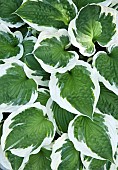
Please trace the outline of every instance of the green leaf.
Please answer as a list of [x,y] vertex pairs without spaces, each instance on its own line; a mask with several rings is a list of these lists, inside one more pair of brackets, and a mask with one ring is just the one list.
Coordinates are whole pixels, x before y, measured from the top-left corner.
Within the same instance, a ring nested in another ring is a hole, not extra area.
[[75,3],[79,10],[83,7],[89,4],[96,3],[96,4],[99,3],[104,5],[107,6],[110,4],[111,0],[73,0],[74,4]]
[[19,16],[27,23],[32,27],[39,31],[41,31],[50,27],[59,28],[63,28],[67,27],[70,21],[71,20],[75,17],[76,13],[76,10],[74,4],[73,5],[72,1],[66,0],[59,0],[61,1],[55,0],[49,0],[37,1],[39,0],[33,1],[34,0],[29,0],[25,2],[24,2],[16,12],[17,15]]
[[97,53],[96,54],[93,58],[93,65],[95,69],[96,69],[98,73],[99,79],[108,89],[112,91],[117,95],[118,95],[118,68],[117,70],[118,66],[118,56],[117,58],[118,50],[118,46],[113,47],[109,48],[107,53],[102,51],[100,51]]
[[35,154],[36,155],[32,155],[29,157],[29,161],[27,162],[25,167],[24,170],[51,170],[50,163],[51,165],[51,160],[50,156],[51,154],[51,150],[45,149],[47,148],[42,148],[39,153]]
[[15,155],[14,155],[9,151],[7,151],[6,154],[6,156],[11,164],[11,166],[13,170],[18,170],[20,167],[22,163],[24,158],[23,157],[19,157]]
[[21,107],[18,111],[14,112],[5,120],[3,128],[3,135],[1,139],[2,142],[1,143],[2,147],[5,151],[9,150],[14,154],[18,156],[23,157],[27,156],[30,154],[34,154],[38,153],[43,146],[48,145],[50,144],[54,137],[55,129],[53,123],[54,122],[49,121],[49,120],[46,114],[46,108],[38,103],[36,103],[29,106],[30,105],[28,105]]
[[105,160],[100,160],[90,157],[82,155],[81,156],[82,162],[84,166],[87,170],[89,169],[90,170],[104,170],[104,165],[105,165],[107,161]]
[[36,102],[40,102],[40,104],[46,106],[46,104],[49,98],[50,98],[50,94],[48,89],[40,88],[38,91],[38,97],[36,101]]
[[32,103],[36,100],[37,96],[37,91],[36,93],[37,87],[37,85],[33,79],[29,79],[26,75],[23,68],[23,63],[19,61],[10,61],[12,62],[8,61],[10,62],[0,65],[0,71],[1,69],[0,76],[0,107],[5,113],[5,110],[3,110],[8,108],[7,112],[12,111],[12,107],[14,108],[18,108],[20,104],[21,105],[24,105],[28,103]]
[[64,132],[62,133],[67,133],[69,122],[70,124],[70,121],[74,119],[75,115],[62,108],[55,102],[50,99],[49,99],[47,103],[46,107],[48,111],[48,113],[50,120],[56,121],[55,122],[56,124],[58,129],[61,133]]
[[61,137],[56,140],[53,146],[51,158],[52,160],[51,167],[52,169],[61,170],[75,170],[79,169],[80,170],[82,165],[81,163],[80,154],[74,147],[73,143],[68,139],[67,134],[63,134]]
[[116,19],[115,14],[116,16],[116,12],[115,10],[111,10],[111,8],[107,8],[107,11],[105,7],[97,5],[87,5],[86,7],[82,8],[76,18],[70,22],[68,31],[71,38],[71,43],[75,46],[79,48],[81,54],[85,56],[91,56],[95,53],[96,49],[95,48],[95,44],[96,42],[101,46],[105,47],[109,45],[108,44],[112,39],[112,38],[116,31],[116,24],[114,23]]
[[92,118],[93,113],[95,109],[98,100],[99,94],[99,86],[98,81],[95,76],[94,73],[89,64],[82,61],[78,61],[76,66],[73,69],[62,74],[58,73],[52,74],[51,77],[49,84],[50,92],[52,100],[56,102],[59,106],[66,110],[75,114],[82,114]]
[[83,154],[89,156],[93,158],[100,159],[100,160],[104,159],[111,160],[109,161],[113,162],[117,146],[117,139],[116,122],[113,118],[112,116],[99,114],[98,113],[94,113],[94,115],[93,120],[90,119],[84,116],[76,116],[76,118],[70,122],[68,130],[69,139],[74,143],[75,148]]
[[7,26],[12,27],[19,27],[23,24],[21,19],[14,13],[20,6],[22,4],[23,0],[14,0],[16,1],[12,0],[9,0],[9,2],[6,0],[0,0],[0,22],[5,23]]
[[38,39],[32,36],[30,37],[26,37],[23,42],[24,50],[24,54],[22,58],[21,59],[29,68],[28,70],[26,67],[26,72],[28,73],[29,77],[33,78],[38,84],[43,86],[47,86],[49,81],[50,76],[51,75],[46,72],[45,71],[41,66],[37,60],[35,58],[32,52],[33,52],[34,46],[37,40]]
[[7,59],[13,57],[17,59],[21,58],[23,54],[23,46],[21,44],[22,38],[22,34],[19,32],[18,31],[14,33],[11,32],[8,27],[2,24],[0,24],[0,59]]
[[100,86],[100,95],[97,105],[97,107],[102,113],[107,114],[111,114],[114,118],[118,120],[118,96],[116,94],[109,90],[101,83]]
[[68,70],[72,69],[75,65],[79,57],[77,53],[72,51],[67,51],[67,49],[70,45],[69,36],[68,38],[68,33],[65,29],[61,29],[61,30],[53,32],[42,32],[39,36],[38,40],[34,53],[36,58],[41,65],[43,69],[47,72],[52,73],[57,71],[58,72],[65,72]]

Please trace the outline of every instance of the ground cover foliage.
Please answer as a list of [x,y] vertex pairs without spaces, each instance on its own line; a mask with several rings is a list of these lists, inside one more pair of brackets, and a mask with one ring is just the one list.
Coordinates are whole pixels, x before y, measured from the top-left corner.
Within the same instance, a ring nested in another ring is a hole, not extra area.
[[4,170],[117,170],[118,168],[118,80],[118,0],[23,0],[0,0],[0,139],[0,168]]

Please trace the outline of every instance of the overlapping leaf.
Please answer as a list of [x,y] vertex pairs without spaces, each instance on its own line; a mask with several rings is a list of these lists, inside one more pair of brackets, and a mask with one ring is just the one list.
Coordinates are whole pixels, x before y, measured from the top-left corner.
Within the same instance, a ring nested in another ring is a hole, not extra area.
[[71,69],[75,66],[77,61],[79,57],[77,53],[72,51],[67,51],[67,49],[70,45],[69,37],[67,31],[64,29],[60,29],[59,31],[47,32],[42,32],[39,36],[37,44],[36,44],[34,53],[36,58],[41,65],[43,69],[49,73],[58,72],[66,72],[66,71]]
[[37,89],[37,85],[33,79],[29,79],[24,72],[23,63],[17,60],[13,60],[13,61],[0,65],[0,71],[1,69],[0,76],[0,107],[1,111],[11,111],[16,108],[17,108],[21,105],[24,105],[28,103],[32,103],[36,100],[37,96],[38,95],[36,91]]
[[14,154],[21,157],[25,157],[31,154],[35,154],[39,152],[42,146],[49,145],[53,139],[55,132],[55,127],[53,123],[54,122],[49,121],[49,120],[46,114],[46,108],[38,103],[36,103],[30,106],[28,105],[21,108],[18,111],[14,112],[5,120],[3,128],[3,134],[1,140],[2,149],[6,150],[4,151],[10,150],[12,154]]
[[118,46],[113,47],[109,48],[107,53],[103,51],[98,51],[100,52],[96,53],[93,59],[93,65],[95,69],[96,69],[98,73],[99,79],[108,89],[112,91],[117,95],[118,95],[118,68],[117,70],[118,66]]
[[22,41],[22,34],[19,32],[18,31],[14,33],[12,33],[6,25],[2,24],[0,24],[0,59],[7,59],[13,57],[17,59],[20,59],[22,57],[23,53],[23,47],[21,43]]
[[102,160],[106,159],[112,162],[114,161],[114,157],[117,147],[117,136],[116,125],[115,121],[112,117],[112,116],[95,113],[93,119],[93,121],[90,119],[84,116],[78,116],[73,120],[70,122],[68,132],[69,138],[74,144],[75,148],[79,151],[81,151],[81,153],[91,157],[94,158]]
[[89,64],[86,63],[82,61],[78,61],[76,66],[73,69],[62,74],[58,73],[52,74],[51,77],[49,85],[50,89],[50,93],[53,100],[61,107],[65,109],[70,112],[70,111],[75,114],[83,114],[91,118],[92,118],[98,99],[99,95],[99,86],[97,78],[96,78],[92,69]]

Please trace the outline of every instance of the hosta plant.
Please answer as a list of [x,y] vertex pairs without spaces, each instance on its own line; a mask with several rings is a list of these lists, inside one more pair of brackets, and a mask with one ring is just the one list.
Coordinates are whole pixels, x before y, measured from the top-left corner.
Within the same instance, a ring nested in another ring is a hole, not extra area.
[[118,0],[23,0],[0,0],[0,139],[0,168],[3,170],[118,170],[118,76]]

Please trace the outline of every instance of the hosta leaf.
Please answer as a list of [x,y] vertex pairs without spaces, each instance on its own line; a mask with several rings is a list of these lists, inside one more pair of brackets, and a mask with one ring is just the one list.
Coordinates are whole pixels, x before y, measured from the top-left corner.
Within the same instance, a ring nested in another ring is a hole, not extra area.
[[46,107],[48,111],[48,113],[50,120],[53,120],[53,118],[55,122],[59,131],[66,133],[67,133],[69,122],[70,124],[70,121],[74,119],[75,115],[62,108],[55,102],[50,99],[49,99],[47,103]]
[[36,101],[36,102],[40,102],[40,104],[46,106],[46,104],[49,98],[50,98],[50,94],[48,89],[41,88],[39,89],[38,90],[38,97]]
[[21,157],[23,156],[24,157],[29,155],[30,154],[35,154],[39,152],[42,146],[49,145],[53,139],[55,131],[55,128],[53,122],[49,121],[49,120],[46,114],[46,108],[39,103],[35,103],[30,106],[28,105],[24,106],[17,111],[12,113],[9,117],[5,120],[3,128],[3,134],[1,140],[1,142],[2,148],[6,150],[6,151],[9,150],[14,154]]
[[20,167],[22,163],[24,158],[23,157],[19,157],[15,155],[14,155],[9,151],[6,152],[6,157],[7,157],[10,163],[13,170],[18,170]]
[[71,38],[71,43],[75,46],[79,48],[81,54],[82,54],[85,56],[91,56],[95,53],[96,49],[95,50],[95,45],[96,41],[101,46],[102,46],[106,47],[110,41],[111,41],[116,30],[115,18],[115,12],[109,8],[102,7],[98,5],[87,5],[87,6],[81,9],[81,10],[75,19],[72,20],[69,25],[69,31],[68,31]]
[[83,164],[86,169],[87,170],[104,170],[104,165],[105,165],[107,161],[105,160],[100,160],[90,157],[83,155],[81,155],[82,162]]
[[115,118],[118,120],[118,96],[116,94],[109,90],[101,83],[100,86],[100,96],[97,104],[97,108],[103,113],[106,114],[110,114]]
[[13,61],[0,65],[0,110],[1,108],[4,112],[6,111],[11,112],[13,108],[17,108],[21,105],[24,105],[28,103],[32,103],[36,100],[37,96],[37,91],[36,93],[37,87],[37,85],[33,79],[29,79],[26,75],[23,68],[23,63],[17,60],[13,60]]
[[65,72],[68,70],[72,69],[75,65],[79,57],[77,53],[72,51],[66,51],[66,50],[70,44],[70,43],[67,31],[65,29],[61,29],[61,30],[53,32],[42,32],[39,36],[38,41],[36,45],[34,53],[36,58],[41,65],[43,69],[47,72],[52,73],[57,71],[58,72]]
[[118,68],[117,70],[118,66],[118,46],[114,47],[111,47],[111,49],[109,49],[108,53],[101,51],[100,51],[97,53],[95,55],[93,59],[93,65],[95,69],[96,69],[98,73],[99,79],[108,89],[112,91],[118,95]]
[[23,54],[23,46],[21,45],[22,39],[22,34],[19,32],[18,31],[14,33],[11,32],[8,27],[3,24],[0,24],[0,59],[7,59],[13,57],[17,59],[21,58]]
[[52,74],[51,77],[49,84],[51,97],[59,106],[65,109],[70,112],[74,113],[75,114],[83,114],[89,116],[87,117],[92,117],[94,111],[98,100],[99,94],[99,86],[98,81],[95,76],[96,76],[90,66],[90,65],[82,61],[78,61],[76,66],[73,69],[62,74],[58,73]]
[[41,66],[38,61],[37,61],[32,53],[34,49],[34,46],[37,40],[35,37],[32,36],[30,37],[25,38],[23,42],[24,50],[24,54],[21,60],[24,61],[29,68],[28,71],[26,67],[26,71],[31,78],[35,79],[38,84],[40,85],[47,86],[49,81],[50,76],[51,75],[46,72],[45,71]]
[[74,147],[73,143],[68,139],[67,134],[63,134],[58,140],[56,140],[53,146],[51,158],[52,160],[51,166],[52,170],[75,170],[79,169],[80,170],[82,165],[81,164],[80,154]]
[[84,116],[78,116],[73,120],[70,122],[68,130],[69,139],[74,143],[75,148],[83,154],[89,156],[93,158],[100,159],[100,160],[104,159],[111,160],[109,161],[113,162],[117,146],[117,138],[116,123],[112,116],[99,114],[98,113],[94,113],[93,121],[90,119]]
[[111,2],[113,0],[73,0],[73,1],[76,5],[78,8],[79,9],[80,9],[85,6],[92,3],[97,3],[95,4],[99,3],[103,5],[108,6]]
[[29,0],[25,2],[24,2],[16,12],[22,19],[32,27],[39,31],[41,31],[48,28],[49,30],[51,26],[52,27],[57,28],[62,28],[67,27],[68,23],[69,25],[70,20],[74,18],[76,14],[76,10],[74,5],[72,1],[68,0],[59,0],[61,1],[55,0],[44,0],[40,1],[36,0],[37,1]]
[[19,19],[21,18],[17,16],[14,12],[18,9],[21,4],[22,4],[23,0],[14,0],[16,1],[12,0],[8,0],[10,1],[4,0],[0,0],[0,22],[2,22],[6,24],[7,26],[12,27],[19,27],[23,24],[21,19]]
[[29,161],[27,162],[25,167],[24,170],[51,170],[50,163],[51,165],[51,160],[50,156],[51,154],[51,150],[45,149],[47,148],[42,148],[39,153],[31,155],[29,158]]

